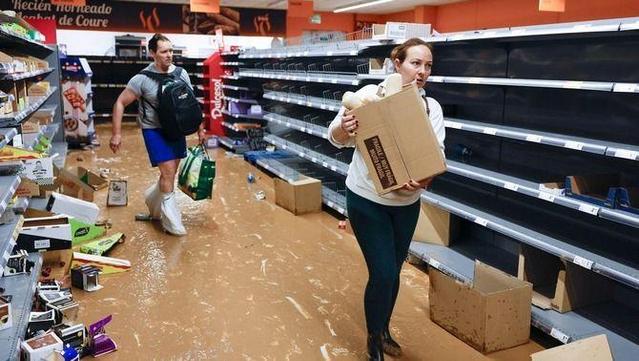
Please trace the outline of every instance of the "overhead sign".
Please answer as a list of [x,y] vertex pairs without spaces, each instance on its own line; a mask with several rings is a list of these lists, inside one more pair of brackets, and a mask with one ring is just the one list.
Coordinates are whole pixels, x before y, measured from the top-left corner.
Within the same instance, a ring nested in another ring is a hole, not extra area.
[[0,0],[0,9],[12,10],[25,19],[54,19],[58,29],[66,29],[132,32],[204,34],[215,35],[217,30],[221,30],[224,35],[244,35],[281,36],[286,34],[286,11],[280,10],[219,7],[217,12],[193,12],[189,5],[141,2],[102,0],[83,0],[84,5],[72,5],[76,0]]

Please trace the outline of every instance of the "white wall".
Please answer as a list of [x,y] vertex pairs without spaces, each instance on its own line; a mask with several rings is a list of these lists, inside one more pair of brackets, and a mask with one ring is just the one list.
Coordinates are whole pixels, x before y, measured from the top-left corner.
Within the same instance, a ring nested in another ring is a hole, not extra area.
[[[102,56],[106,55],[111,56],[115,56],[115,36],[119,36],[128,34],[136,36],[143,36],[150,40],[154,33],[132,33],[78,30],[64,30],[58,29],[56,33],[58,44],[65,44],[67,48],[67,54],[72,55],[82,55],[86,56],[93,55]],[[175,46],[186,47],[186,56],[191,57],[208,57],[214,50],[218,48],[214,36],[208,35],[186,34],[165,34],[172,42]],[[224,40],[226,49],[232,45],[238,45],[244,48],[249,48],[254,47],[259,49],[270,48],[273,37],[224,36]]]

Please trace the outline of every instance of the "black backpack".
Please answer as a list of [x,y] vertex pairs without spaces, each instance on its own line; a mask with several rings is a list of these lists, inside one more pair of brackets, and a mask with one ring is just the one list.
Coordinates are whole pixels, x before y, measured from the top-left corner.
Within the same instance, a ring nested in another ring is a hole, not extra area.
[[[180,138],[197,132],[202,122],[202,111],[193,91],[189,85],[180,78],[183,70],[181,67],[177,67],[174,71],[168,74],[151,72],[147,70],[139,72],[159,83],[157,97],[159,105],[159,109],[154,107],[147,99],[141,98],[155,110],[158,115],[163,134],[169,139],[176,140]],[[144,107],[142,107],[144,113]]]

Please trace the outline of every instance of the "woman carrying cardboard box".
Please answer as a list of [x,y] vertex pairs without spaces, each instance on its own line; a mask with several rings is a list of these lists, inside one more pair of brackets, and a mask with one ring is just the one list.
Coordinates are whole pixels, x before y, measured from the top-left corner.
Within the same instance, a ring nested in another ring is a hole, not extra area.
[[[389,332],[389,323],[399,290],[401,268],[406,257],[419,215],[421,190],[425,188],[432,182],[433,177],[419,182],[412,180],[405,184],[402,189],[378,196],[361,153],[355,149],[346,180],[348,215],[356,237],[365,259],[369,274],[369,279],[365,290],[364,305],[368,335],[367,343],[369,360],[384,360],[384,353],[394,356],[402,355],[400,345],[394,341]],[[392,50],[390,57],[394,64],[397,74],[401,75],[401,85],[406,85],[414,82],[423,97],[423,103],[430,122],[443,153],[444,147],[445,131],[442,108],[436,100],[426,97],[423,89],[430,74],[433,61],[432,46],[418,38],[412,38]],[[343,106],[328,128],[329,141],[338,148],[347,147],[355,147],[359,120]],[[357,99],[344,99],[344,104],[348,105],[375,100],[375,97],[383,97],[398,85],[392,83],[397,76],[391,76],[377,86],[366,86],[355,93]]]

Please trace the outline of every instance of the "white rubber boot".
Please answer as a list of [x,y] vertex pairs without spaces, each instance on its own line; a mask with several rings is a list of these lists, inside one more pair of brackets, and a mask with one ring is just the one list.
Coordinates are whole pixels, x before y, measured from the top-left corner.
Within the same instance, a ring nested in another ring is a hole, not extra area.
[[161,212],[162,196],[157,182],[145,190],[144,195],[146,205],[149,210],[149,214],[151,218],[157,220],[161,219]]
[[185,227],[183,225],[181,217],[181,213],[178,207],[175,197],[175,192],[168,193],[162,193],[161,212],[161,223],[164,229],[169,233],[178,236],[183,236],[187,234]]

